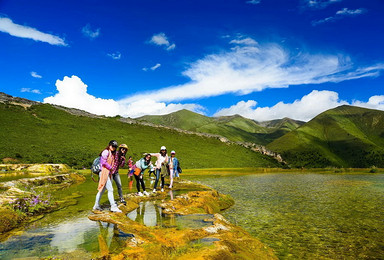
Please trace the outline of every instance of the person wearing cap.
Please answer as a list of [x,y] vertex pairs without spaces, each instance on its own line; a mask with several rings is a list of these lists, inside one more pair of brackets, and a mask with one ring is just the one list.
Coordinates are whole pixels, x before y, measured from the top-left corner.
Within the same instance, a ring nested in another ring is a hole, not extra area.
[[100,206],[100,200],[106,188],[108,191],[108,197],[111,207],[111,212],[122,212],[117,206],[116,201],[115,203],[113,192],[113,188],[111,178],[112,172],[111,174],[112,167],[114,163],[114,153],[116,150],[118,145],[115,140],[111,140],[108,145],[100,154],[100,159],[101,171],[99,175],[98,193],[97,193],[95,202],[93,210],[102,210]]
[[173,184],[173,179],[174,177],[178,177],[179,175],[177,171],[179,162],[178,163],[178,159],[175,156],[175,152],[173,149],[171,152],[171,157],[170,157],[168,162],[170,174],[170,183],[169,188],[172,188]]
[[164,181],[165,176],[167,173],[167,167],[168,161],[169,159],[167,154],[167,150],[165,146],[161,146],[160,151],[159,153],[150,153],[151,156],[153,156],[157,157],[157,160],[155,164],[156,172],[156,180],[154,186],[153,192],[155,193],[156,191],[158,182],[161,176],[161,192],[165,191],[164,190],[164,185],[165,179]]
[[118,171],[121,166],[122,168],[125,164],[126,159],[125,156],[128,150],[128,146],[125,144],[121,144],[118,148],[114,155],[114,163],[111,170],[112,174],[112,178],[115,182],[117,187],[120,200],[120,202],[126,205],[126,203],[123,196],[122,187],[120,176]]

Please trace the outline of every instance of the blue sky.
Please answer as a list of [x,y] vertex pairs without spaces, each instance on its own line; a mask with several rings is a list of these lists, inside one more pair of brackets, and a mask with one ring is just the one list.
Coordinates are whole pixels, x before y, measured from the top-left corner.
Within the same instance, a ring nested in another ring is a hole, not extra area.
[[286,117],[306,121],[328,109],[345,104],[384,110],[384,15],[384,2],[380,0],[361,1],[345,0],[238,0],[216,1],[191,0],[83,1],[36,1],[0,0],[0,91],[14,96],[81,109],[97,114],[137,117],[147,114],[166,114],[184,108],[210,116],[238,114],[260,121]]

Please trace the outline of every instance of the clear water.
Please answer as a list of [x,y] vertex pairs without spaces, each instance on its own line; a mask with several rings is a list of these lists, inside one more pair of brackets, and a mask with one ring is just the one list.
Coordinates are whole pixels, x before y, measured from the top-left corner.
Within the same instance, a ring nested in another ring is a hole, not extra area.
[[191,229],[197,229],[208,226],[213,225],[213,220],[212,222],[213,214],[202,214],[180,215],[167,215],[162,213],[162,209],[158,205],[156,201],[147,201],[145,202],[141,202],[138,208],[128,213],[127,216],[132,220],[142,224],[146,226],[158,226],[166,228]]
[[[37,259],[47,257],[55,257],[59,256],[62,259],[88,259],[99,257],[107,250],[113,253],[117,253],[124,249],[126,240],[134,235],[122,232],[117,226],[107,223],[91,221],[88,217],[94,204],[97,191],[97,183],[93,182],[88,174],[87,179],[84,183],[72,186],[53,194],[54,199],[59,200],[65,199],[67,196],[80,195],[80,197],[76,196],[77,203],[58,211],[47,214],[43,219],[22,227],[12,236],[7,240],[0,242],[0,259],[13,259],[20,258]],[[167,216],[161,213],[161,209],[156,202],[149,201],[141,203],[139,208],[127,214],[130,218],[148,226],[152,226],[156,225],[164,227],[189,228],[199,228],[213,223],[206,219],[212,218],[212,215],[172,216]],[[126,176],[126,174],[121,174],[122,185],[124,194],[136,192],[135,182],[131,183]],[[168,199],[172,199],[178,195],[188,191],[170,191],[166,194]],[[101,203],[107,211],[109,204],[106,193],[102,198]],[[155,180],[146,178],[146,187],[152,186]],[[12,176],[8,176],[7,180],[15,180],[21,177],[17,175]],[[116,186],[114,185],[115,200],[118,198]]]
[[236,203],[233,207],[222,214],[231,221],[243,227],[260,240],[274,249],[280,259],[384,259],[384,175],[350,175],[298,174],[257,174],[237,176],[220,176],[210,175],[188,176],[188,179],[199,181],[212,187],[223,193],[232,195]]

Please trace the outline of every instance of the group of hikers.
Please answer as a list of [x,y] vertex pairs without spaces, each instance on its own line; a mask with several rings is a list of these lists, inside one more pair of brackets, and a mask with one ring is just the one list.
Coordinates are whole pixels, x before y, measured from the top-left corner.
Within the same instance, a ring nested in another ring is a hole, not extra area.
[[[170,177],[170,181],[169,188],[172,189],[174,177],[179,177],[180,169],[178,159],[174,156],[176,155],[175,151],[171,150],[171,156],[169,157],[165,146],[161,146],[159,153],[145,153],[144,157],[134,163],[131,156],[129,157],[127,162],[128,166],[128,178],[132,179],[133,176],[136,181],[137,195],[139,196],[150,195],[146,190],[144,179],[144,172],[147,168],[151,172],[155,172],[156,178],[153,189],[153,193],[157,193],[157,186],[160,179],[161,181],[161,192],[164,192],[165,178],[168,174]],[[96,196],[95,204],[92,210],[102,210],[100,206],[100,199],[106,189],[108,192],[108,199],[110,203],[112,212],[121,212],[114,199],[112,180],[115,181],[120,199],[120,202],[126,204],[123,195],[122,186],[119,172],[119,168],[124,166],[126,162],[126,155],[128,151],[128,146],[125,144],[118,145],[117,141],[111,140],[108,145],[100,154],[98,165],[100,169],[98,185],[98,192]],[[154,166],[151,161],[152,156],[158,157]],[[142,193],[140,187],[141,187],[143,191]]]

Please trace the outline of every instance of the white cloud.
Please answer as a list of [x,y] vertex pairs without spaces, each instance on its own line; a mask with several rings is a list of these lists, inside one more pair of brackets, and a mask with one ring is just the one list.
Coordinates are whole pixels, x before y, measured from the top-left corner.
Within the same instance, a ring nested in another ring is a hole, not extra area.
[[257,107],[257,103],[255,100],[241,101],[234,105],[228,108],[224,108],[218,111],[214,116],[225,116],[238,114],[244,117],[256,120],[257,121],[266,121],[276,119],[280,119],[286,117],[297,120],[308,121],[324,111],[343,105],[351,105],[380,110],[384,110],[384,95],[373,96],[366,102],[355,100],[350,103],[339,99],[338,93],[333,91],[320,91],[314,90],[309,94],[304,96],[300,99],[296,100],[292,103],[288,103],[280,102],[271,107]]
[[170,43],[167,36],[166,37],[165,33],[159,33],[154,35],[153,35],[149,43],[154,44],[160,46],[164,46],[167,51],[169,51],[175,49],[176,45],[174,43]]
[[16,37],[25,38],[48,43],[52,45],[56,45],[67,46],[64,39],[54,35],[41,32],[38,30],[34,28],[26,26],[13,23],[11,19],[3,17],[0,17],[0,31],[11,35]]
[[320,20],[314,21],[312,21],[312,25],[314,26],[325,23],[341,19],[346,16],[354,16],[363,14],[367,11],[366,10],[362,8],[354,10],[351,10],[347,8],[343,8],[342,10],[337,11],[335,15],[330,17],[325,18]]
[[158,63],[149,69],[154,70],[155,70],[159,68],[159,67],[162,65]]
[[36,72],[33,71],[30,73],[32,77],[37,78],[41,78],[43,77]]
[[133,102],[128,104],[124,102],[125,103],[119,103],[121,106],[122,115],[128,116],[133,118],[142,116],[147,115],[163,115],[178,111],[182,109],[186,109],[200,113],[205,110],[203,107],[197,104],[183,104],[177,103],[179,104],[170,103],[172,104],[167,104],[163,102],[157,102],[153,100],[149,99],[141,99],[143,100]]
[[82,31],[83,35],[91,39],[95,39],[95,38],[99,37],[100,33],[100,28],[98,28],[94,30],[93,31],[90,24],[85,25],[82,29]]
[[230,41],[230,44],[244,45],[248,45],[250,46],[259,44],[253,39],[248,37],[246,38],[241,38],[235,39]]
[[384,95],[376,95],[369,98],[368,102],[364,102],[356,100],[355,99],[352,103],[352,105],[357,106],[374,109],[380,110],[384,110]]
[[157,102],[148,98],[144,98],[141,100],[130,103],[117,101],[110,99],[106,99],[98,98],[87,93],[88,86],[82,82],[82,80],[78,77],[73,75],[72,77],[65,76],[63,80],[57,80],[56,85],[58,93],[53,96],[44,99],[44,103],[47,103],[59,105],[67,107],[80,109],[91,113],[99,115],[114,116],[118,115],[130,117],[139,117],[147,114],[156,115],[166,114],[177,111],[182,109],[186,109],[197,112],[201,112],[205,109],[201,106],[196,104],[177,104],[173,103],[167,104],[164,102]]
[[117,60],[121,59],[121,53],[120,52],[116,52],[114,53],[110,53],[106,55],[110,57],[113,58],[111,59]]
[[352,10],[351,10],[347,8],[343,8],[343,9],[336,12],[336,15],[345,15],[350,16],[363,14],[366,10],[361,8],[360,9]]
[[152,70],[153,71],[159,68],[160,66],[161,68],[161,64],[157,63],[157,64],[149,68],[145,67],[141,69],[144,71]]
[[322,9],[326,7],[331,4],[338,3],[336,2],[340,2],[343,0],[305,0],[305,3],[308,7],[318,9]]
[[63,106],[73,108],[84,110],[94,114],[101,115],[114,116],[119,114],[119,106],[117,102],[111,99],[105,99],[97,98],[87,93],[87,85],[83,83],[79,77],[76,76],[68,77],[66,75],[62,81],[58,80],[56,81],[56,85],[58,93],[55,95],[44,99],[44,103],[49,103]]
[[303,97],[299,100],[296,100],[292,103],[288,103],[280,102],[271,107],[257,107],[257,102],[253,100],[241,101],[231,107],[222,109],[215,114],[215,116],[221,116],[238,114],[258,121],[265,121],[287,117],[298,120],[307,121],[327,110],[342,105],[348,104],[348,102],[339,99],[338,93],[331,91],[321,91],[313,90],[311,93]]
[[37,89],[25,88],[21,88],[20,92],[25,93],[25,92],[28,93],[41,94],[41,91]]
[[377,64],[365,67],[357,68],[348,56],[324,54],[293,53],[276,44],[266,44],[251,46],[236,46],[229,51],[216,54],[209,55],[191,64],[189,68],[182,73],[191,80],[184,84],[137,94],[120,101],[130,103],[146,98],[158,101],[167,102],[209,97],[232,93],[241,95],[270,88],[284,88],[295,85],[312,84],[319,84],[327,82],[339,82],[358,78],[378,76],[384,68],[384,64]]
[[255,5],[260,3],[262,1],[260,0],[248,0],[250,1],[246,1],[246,3],[251,4],[255,4]]

